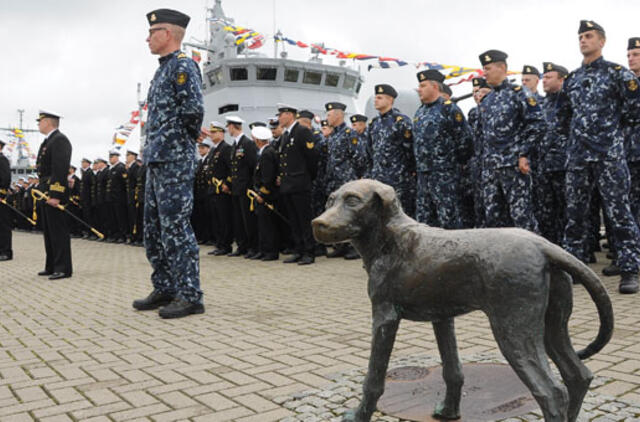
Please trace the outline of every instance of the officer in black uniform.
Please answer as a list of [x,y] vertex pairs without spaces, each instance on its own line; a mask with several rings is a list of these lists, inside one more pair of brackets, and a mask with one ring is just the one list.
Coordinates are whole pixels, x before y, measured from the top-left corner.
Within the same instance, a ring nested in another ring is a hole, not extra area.
[[209,208],[207,194],[208,186],[206,174],[208,170],[209,164],[208,155],[213,144],[210,140],[206,139],[198,144],[198,162],[195,173],[194,186],[194,204],[191,217],[191,221],[198,244],[213,244],[211,236]]
[[[80,180],[76,174],[75,175],[77,169],[74,165],[70,165],[68,179],[69,201],[67,208],[68,211],[78,218],[82,218],[80,206]],[[81,237],[82,233],[82,227],[78,221],[74,219],[71,215],[67,215],[69,223],[71,237],[76,238]]]
[[[93,181],[95,176],[91,168],[92,161],[87,158],[83,158],[81,162],[81,171],[80,194],[80,206],[82,213],[82,217],[84,221],[93,226],[95,225],[92,213],[91,192]],[[83,238],[86,239],[90,237],[90,233],[83,227]]]
[[126,187],[127,173],[125,165],[119,161],[120,153],[116,151],[112,151],[109,155],[110,166],[108,172],[106,199],[108,206],[110,219],[109,220],[111,225],[109,234],[110,240],[116,243],[124,243],[126,234],[128,230],[126,195]]
[[[13,259],[12,244],[12,212],[7,205],[0,204],[0,261],[7,261]],[[5,145],[4,141],[0,139],[0,199],[7,201],[9,192],[9,188],[11,181],[10,165],[8,159],[2,154],[2,150]]]
[[65,213],[56,207],[67,203],[68,198],[67,175],[70,163],[72,148],[68,138],[58,130],[60,115],[52,112],[41,111],[37,120],[40,133],[46,136],[40,147],[37,155],[36,166],[40,179],[39,190],[50,197],[42,207],[43,213],[42,218],[46,256],[45,269],[37,274],[41,276],[49,276],[49,280],[53,280],[71,277],[72,272],[71,247],[68,222]]
[[138,152],[131,150],[127,150],[126,159],[126,165],[125,163],[127,177],[126,182],[127,224],[128,222],[126,238],[127,243],[132,244],[137,231],[136,222],[135,188],[137,184],[138,174],[139,176],[140,166],[137,162]]
[[312,131],[296,122],[297,108],[279,103],[278,108],[280,125],[284,128],[280,146],[281,150],[279,157],[279,172],[280,192],[292,227],[291,231],[295,246],[295,254],[283,262],[288,263],[297,263],[301,265],[313,264],[315,260],[314,251],[315,244],[311,228],[311,194],[312,182],[317,172],[317,155]]
[[97,159],[96,188],[96,197],[95,204],[97,229],[106,236],[102,239],[98,239],[98,241],[102,242],[106,241],[107,237],[105,237],[110,235],[108,222],[110,218],[109,215],[108,205],[106,201],[108,176],[107,161],[102,158]]
[[133,232],[134,233],[133,242],[134,246],[143,246],[144,224],[143,220],[144,216],[145,199],[145,187],[147,170],[147,166],[142,161],[140,157],[135,161],[139,167],[138,176],[136,181],[134,197],[136,213],[135,218],[135,224]]

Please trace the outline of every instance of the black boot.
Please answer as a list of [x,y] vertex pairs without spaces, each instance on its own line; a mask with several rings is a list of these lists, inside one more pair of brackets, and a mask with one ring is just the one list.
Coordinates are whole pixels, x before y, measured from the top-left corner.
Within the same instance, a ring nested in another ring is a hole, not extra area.
[[146,298],[142,299],[135,300],[133,303],[133,307],[138,310],[151,310],[159,308],[157,307],[168,305],[173,300],[173,296],[162,292],[160,290],[154,289]]
[[638,293],[640,288],[638,280],[638,273],[622,272],[619,287],[619,292],[622,294],[633,294]]
[[204,313],[204,308],[203,304],[197,303],[192,303],[178,297],[177,297],[172,300],[170,304],[160,309],[159,316],[164,319],[179,318],[187,316],[193,314],[200,314]]
[[615,263],[611,263],[610,265],[602,269],[602,273],[606,276],[614,276],[622,274],[620,269]]

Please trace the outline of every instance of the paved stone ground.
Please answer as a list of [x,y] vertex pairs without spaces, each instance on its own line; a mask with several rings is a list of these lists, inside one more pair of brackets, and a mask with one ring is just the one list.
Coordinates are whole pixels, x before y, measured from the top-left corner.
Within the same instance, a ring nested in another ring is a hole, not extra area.
[[[130,307],[133,299],[146,296],[150,291],[149,268],[142,248],[73,240],[74,277],[53,282],[35,275],[45,266],[43,240],[38,234],[14,233],[14,260],[0,264],[0,421],[174,421],[270,421],[299,419],[299,412],[284,403],[306,391],[325,391],[340,380],[355,376],[367,365],[370,335],[370,307],[366,292],[366,277],[360,261],[318,259],[315,265],[304,267],[285,265],[280,262],[251,262],[241,258],[211,257],[201,250],[201,266],[206,314],[164,322],[153,312],[136,312]],[[640,296],[619,296],[615,279],[604,279],[612,297],[617,318],[614,338],[604,351],[586,363],[599,376],[591,397],[606,396],[617,402],[638,406],[640,399]],[[478,312],[457,319],[457,334],[461,355],[468,361],[479,355],[499,356],[485,316]],[[404,321],[401,326],[392,358],[395,363],[413,356],[438,356],[430,325]],[[593,340],[599,325],[595,308],[584,289],[577,286],[571,332],[577,348]],[[620,417],[612,405],[609,415],[594,420],[640,420],[640,416]],[[600,254],[601,264],[593,266],[598,272],[606,261]]]

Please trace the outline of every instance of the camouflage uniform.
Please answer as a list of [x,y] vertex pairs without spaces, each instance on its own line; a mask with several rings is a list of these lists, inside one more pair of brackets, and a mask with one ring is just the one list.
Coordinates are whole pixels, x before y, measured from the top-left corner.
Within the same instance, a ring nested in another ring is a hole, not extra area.
[[589,206],[594,184],[598,188],[604,210],[611,223],[612,237],[617,255],[617,264],[622,272],[636,273],[640,262],[639,231],[629,205],[629,169],[624,158],[624,142],[623,123],[634,124],[640,120],[640,92],[637,78],[629,71],[600,57],[591,63],[582,66],[570,74],[565,82],[561,95],[566,96],[566,105],[561,109],[563,125],[570,130],[567,152],[566,195],[567,207],[567,221],[563,243],[566,250],[586,262],[590,248],[589,242]]
[[[333,133],[327,138],[327,153],[326,178],[325,191],[327,195],[339,188],[343,183],[358,179],[356,171],[357,165],[359,159],[357,145],[358,140],[357,133],[343,123],[334,129]],[[353,143],[355,138],[355,144]]]
[[625,154],[630,173],[631,182],[629,196],[632,213],[636,221],[636,225],[640,223],[640,124],[635,125],[627,125],[625,128]]
[[364,150],[366,166],[365,177],[377,180],[391,186],[395,189],[404,211],[408,215],[413,217],[415,213],[415,187],[416,183],[415,170],[415,161],[413,153],[413,138],[411,121],[409,117],[400,113],[399,109],[393,108],[386,113],[378,115],[371,120],[367,132],[367,138]]
[[144,163],[148,166],[145,190],[144,239],[147,257],[153,269],[151,277],[155,289],[180,297],[191,303],[202,303],[199,276],[199,250],[189,221],[193,206],[193,187],[196,167],[195,140],[199,134],[204,112],[201,90],[201,76],[196,63],[178,50],[159,59],[160,65],[154,76],[148,95],[149,112],[146,127],[147,135],[143,151]]
[[468,111],[468,122],[472,132],[473,138],[473,154],[468,164],[468,173],[471,179],[471,187],[473,194],[474,227],[483,227],[485,220],[485,212],[482,191],[482,178],[483,168],[482,161],[483,151],[482,134],[479,123],[479,108],[475,107]]
[[558,93],[549,93],[543,102],[543,110],[547,124],[547,129],[542,141],[537,149],[536,178],[535,176],[536,217],[539,223],[541,235],[553,243],[560,244],[562,240],[564,228],[566,224],[565,213],[566,206],[565,197],[565,175],[566,153],[568,133],[558,120],[558,110],[562,108],[565,98]]
[[485,202],[485,227],[499,227],[514,226],[537,232],[538,225],[533,213],[531,194],[531,177],[521,173],[518,167],[519,157],[528,157],[531,148],[537,144],[545,129],[544,118],[540,106],[528,90],[510,83],[506,79],[485,96],[480,106],[480,125],[482,132],[484,149],[483,160],[484,173],[483,178],[483,198]]
[[318,155],[318,170],[315,178],[312,183],[312,214],[314,218],[318,216],[324,212],[327,196],[325,191],[326,177],[326,169],[328,154],[327,139],[317,130],[313,132],[315,148]]
[[414,146],[413,145],[417,174],[416,220],[431,226],[452,229],[462,228],[462,220],[460,186],[460,171],[472,154],[472,136],[470,128],[458,106],[450,101],[439,98],[432,103],[424,104],[417,110],[413,123]]

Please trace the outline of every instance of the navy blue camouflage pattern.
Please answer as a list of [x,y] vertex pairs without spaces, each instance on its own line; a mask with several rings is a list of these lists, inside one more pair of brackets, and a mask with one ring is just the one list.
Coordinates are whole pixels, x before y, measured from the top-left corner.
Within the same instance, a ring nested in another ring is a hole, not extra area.
[[357,133],[343,123],[335,128],[331,134],[327,139],[327,155],[326,176],[325,193],[329,194],[337,189],[345,183],[357,179],[357,166],[360,159],[358,152],[357,144],[358,140]]

